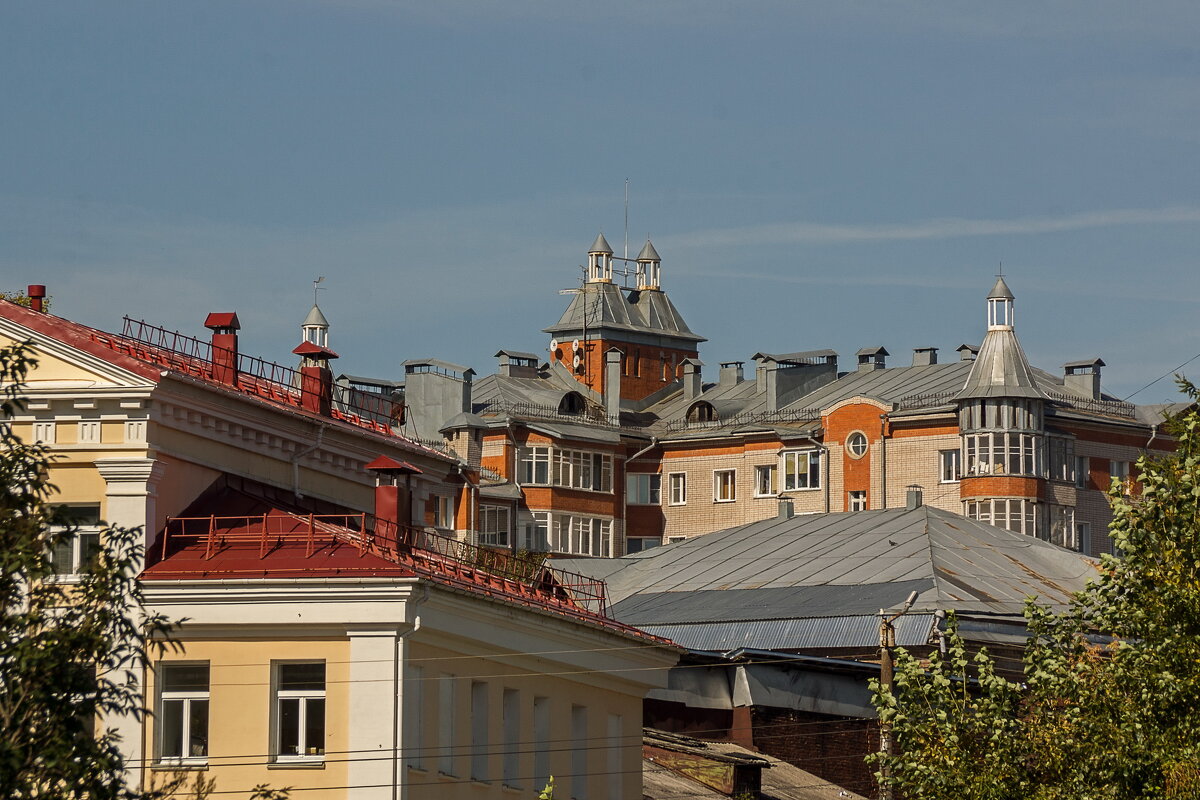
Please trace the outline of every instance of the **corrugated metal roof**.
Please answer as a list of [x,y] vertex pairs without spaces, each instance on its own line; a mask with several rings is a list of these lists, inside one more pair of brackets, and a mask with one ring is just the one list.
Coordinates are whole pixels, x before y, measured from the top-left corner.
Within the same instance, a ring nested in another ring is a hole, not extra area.
[[[745,648],[779,651],[795,651],[815,649],[870,649],[879,645],[879,617],[874,614],[850,616],[740,622],[718,622],[662,625],[633,623],[637,627],[651,634],[667,638],[690,650],[707,650],[723,652]],[[917,646],[927,643],[934,623],[932,614],[908,614],[895,620],[897,646]]]
[[[1095,573],[1094,562],[1072,551],[924,505],[914,510],[903,509],[795,516],[789,519],[772,518],[624,557],[625,568],[605,573],[615,617],[641,626],[674,624],[765,625],[770,621],[872,615],[880,608],[897,608],[912,590],[919,591],[914,612],[954,609],[961,612],[1020,617],[1027,596],[1034,595],[1049,605],[1064,605]],[[586,562],[575,567],[586,572]]]

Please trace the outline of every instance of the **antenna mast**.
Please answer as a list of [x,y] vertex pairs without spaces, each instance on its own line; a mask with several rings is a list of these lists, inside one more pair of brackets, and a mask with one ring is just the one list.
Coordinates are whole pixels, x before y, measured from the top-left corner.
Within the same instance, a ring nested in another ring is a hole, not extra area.
[[314,306],[318,305],[317,301],[318,295],[318,291],[326,288],[327,287],[318,286],[325,280],[325,276],[320,276],[315,280],[313,282],[314,302]]
[[628,261],[628,242],[629,220],[629,179],[626,177],[625,182],[624,226],[624,248],[623,257],[626,262]]

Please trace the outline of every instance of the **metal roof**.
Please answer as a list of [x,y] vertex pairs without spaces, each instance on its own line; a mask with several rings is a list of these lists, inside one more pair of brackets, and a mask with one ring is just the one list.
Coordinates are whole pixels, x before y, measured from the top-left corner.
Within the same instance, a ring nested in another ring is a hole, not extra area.
[[[623,557],[627,566],[606,575],[614,616],[641,626],[746,624],[771,621],[872,616],[879,608],[897,608],[912,590],[920,593],[912,611],[920,614],[944,609],[1020,618],[1026,596],[1035,595],[1049,605],[1064,605],[1095,573],[1095,563],[1077,553],[928,506],[910,510],[903,509],[810,515],[769,519]],[[835,623],[808,623],[788,633],[824,630]],[[587,563],[575,562],[574,568],[586,571]]]
[[646,242],[636,259],[638,261],[661,261],[661,258],[649,239]]
[[997,280],[989,294],[987,299],[1004,299],[1011,300],[1016,299],[1001,275]]
[[584,330],[595,331],[625,331],[699,342],[706,340],[692,332],[664,291],[634,291],[626,294],[614,283],[586,283],[574,297],[558,323],[543,330],[549,334],[570,333],[574,335]]
[[322,327],[326,328],[330,327],[329,322],[316,304],[314,304],[302,324],[302,327]]
[[982,345],[972,365],[971,371],[961,392],[956,396],[955,400],[1002,397],[1011,398],[1046,398],[1044,391],[1039,387],[1027,359],[1014,331],[1010,328],[995,328],[987,331]]
[[1106,366],[1105,362],[1099,357],[1084,359],[1068,362],[1063,365],[1064,369],[1087,367],[1101,367]]
[[603,253],[611,255],[613,252],[609,244],[602,233],[598,234],[598,235],[589,249],[589,254],[594,253]]

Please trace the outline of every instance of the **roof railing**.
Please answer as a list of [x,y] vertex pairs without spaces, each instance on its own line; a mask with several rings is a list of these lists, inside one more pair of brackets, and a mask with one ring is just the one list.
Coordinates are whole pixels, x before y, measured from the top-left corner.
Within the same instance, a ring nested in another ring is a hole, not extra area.
[[305,559],[330,546],[344,545],[356,548],[360,557],[369,554],[464,588],[518,600],[551,605],[570,614],[572,609],[607,618],[606,582],[551,566],[546,557],[524,557],[464,541],[438,532],[379,519],[369,514],[303,514],[279,512],[248,516],[169,517],[161,537],[160,557],[166,559],[172,552],[172,545],[202,543],[206,562],[227,549],[256,551],[260,560],[286,545],[304,546]]
[[692,422],[686,419],[667,420],[666,431],[673,432],[687,430],[723,429],[724,428],[763,424],[778,424],[785,425],[818,421],[821,416],[821,410],[817,408],[803,408],[790,410],[780,410],[772,412],[745,412],[714,420]]

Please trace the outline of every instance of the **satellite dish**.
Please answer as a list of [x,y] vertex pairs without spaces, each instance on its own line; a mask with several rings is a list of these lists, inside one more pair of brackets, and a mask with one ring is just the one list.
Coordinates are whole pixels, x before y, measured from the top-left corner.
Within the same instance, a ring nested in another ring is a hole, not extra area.
[[573,364],[574,368],[579,369],[582,362],[582,360],[577,354],[573,359]]
[[581,343],[579,339],[575,339],[572,343],[572,350],[579,351],[581,347]]
[[556,351],[559,346],[558,340],[553,337],[550,341],[549,346],[551,351]]

